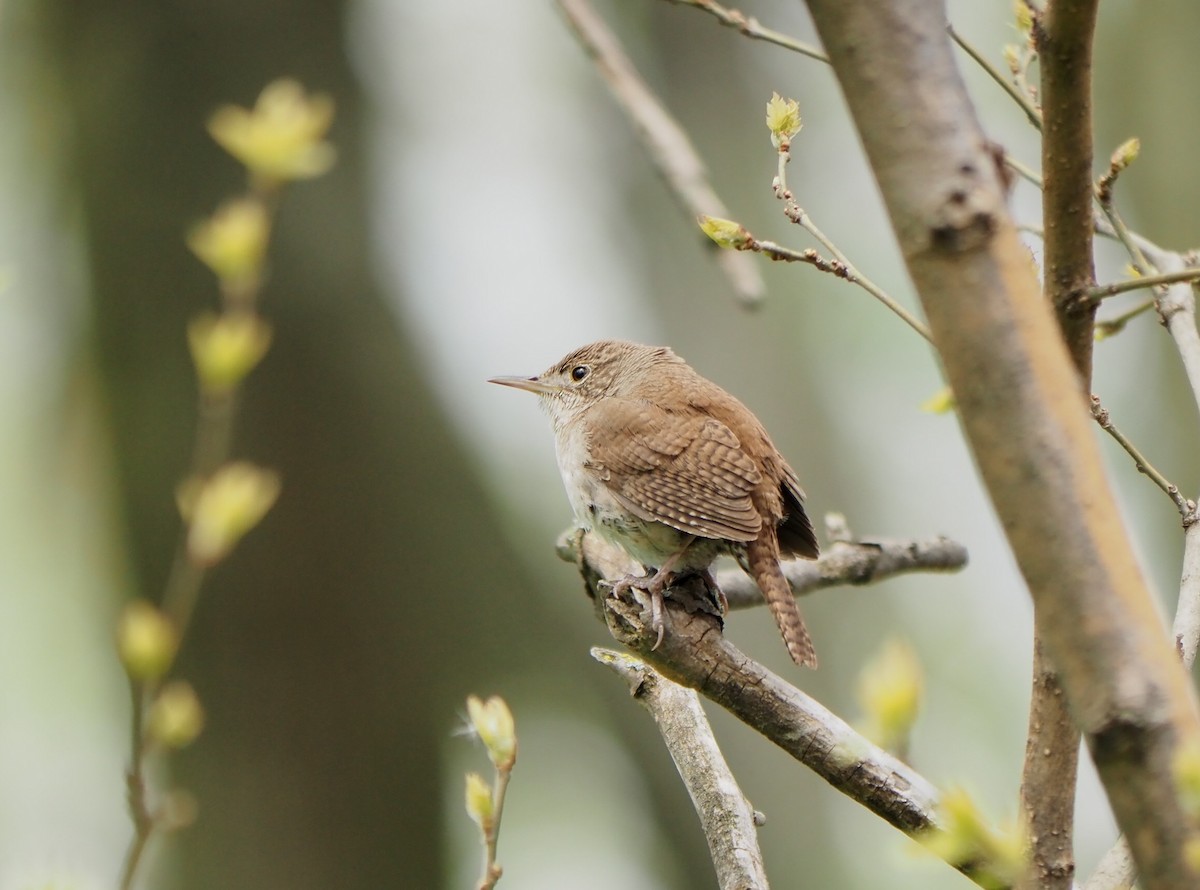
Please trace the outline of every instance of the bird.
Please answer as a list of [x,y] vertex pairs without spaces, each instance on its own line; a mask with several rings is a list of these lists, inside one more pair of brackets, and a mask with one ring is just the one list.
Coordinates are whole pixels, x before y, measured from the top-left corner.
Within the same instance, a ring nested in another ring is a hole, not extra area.
[[615,593],[634,586],[651,594],[653,623],[662,642],[662,591],[683,575],[707,573],[718,556],[732,555],[760,589],[794,663],[816,669],[816,652],[780,563],[784,557],[818,558],[819,548],[796,473],[785,460],[758,419],[741,401],[697,372],[669,348],[618,340],[602,340],[578,348],[535,377],[491,377],[490,382],[534,393],[552,421],[559,471],[578,525],[614,543],[647,569],[647,575],[617,581]]

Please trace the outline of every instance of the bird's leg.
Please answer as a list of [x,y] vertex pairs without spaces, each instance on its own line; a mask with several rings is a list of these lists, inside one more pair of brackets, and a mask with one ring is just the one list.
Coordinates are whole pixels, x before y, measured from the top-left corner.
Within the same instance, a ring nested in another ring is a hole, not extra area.
[[656,641],[652,649],[657,649],[664,637],[665,629],[663,618],[664,609],[663,592],[674,580],[676,576],[675,568],[696,538],[690,535],[680,549],[667,558],[653,575],[635,577],[631,575],[616,582],[613,586],[613,596],[619,596],[631,589],[644,590],[650,597],[650,626],[656,633]]

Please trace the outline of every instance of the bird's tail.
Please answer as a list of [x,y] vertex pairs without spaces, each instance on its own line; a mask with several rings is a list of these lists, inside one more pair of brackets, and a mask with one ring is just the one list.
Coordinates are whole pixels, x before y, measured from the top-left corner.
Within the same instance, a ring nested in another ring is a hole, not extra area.
[[760,535],[757,540],[747,543],[745,547],[745,567],[758,585],[775,620],[791,657],[797,665],[816,668],[818,663],[814,647],[797,605],[794,595],[780,567],[777,544],[767,535]]

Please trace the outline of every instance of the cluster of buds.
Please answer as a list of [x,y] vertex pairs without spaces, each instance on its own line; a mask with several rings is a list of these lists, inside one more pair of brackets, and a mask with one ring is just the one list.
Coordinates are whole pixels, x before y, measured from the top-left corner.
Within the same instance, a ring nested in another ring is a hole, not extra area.
[[[226,402],[265,356],[272,341],[271,327],[254,311],[258,290],[263,282],[271,221],[269,209],[272,194],[284,183],[319,176],[331,167],[336,153],[325,137],[332,122],[333,102],[325,95],[308,96],[298,83],[283,78],[265,87],[252,109],[228,105],[217,110],[207,123],[211,136],[247,169],[251,186],[248,194],[226,202],[209,218],[195,225],[186,237],[189,248],[218,278],[224,303],[221,313],[203,313],[189,324],[188,341],[201,393],[206,399]],[[209,567],[227,556],[237,542],[262,519],[279,495],[278,475],[247,463],[232,463],[222,466],[205,479],[193,479],[181,486],[179,504],[187,526],[187,553],[199,567]]]
[[[117,632],[117,651],[129,677],[154,689],[170,669],[178,652],[179,634],[173,622],[159,608],[144,600],[135,600],[125,607],[118,621]],[[150,704],[143,730],[148,743],[170,749],[178,749],[190,744],[200,733],[204,722],[203,710],[192,687],[184,681],[177,680],[168,683],[156,692]]]
[[[202,397],[209,404],[231,408],[231,396],[265,356],[271,342],[271,329],[256,312],[255,304],[264,278],[274,193],[286,182],[319,176],[332,166],[335,150],[324,140],[332,121],[333,103],[327,96],[309,96],[292,80],[279,80],[264,89],[252,110],[229,106],[219,109],[208,122],[213,138],[247,168],[249,193],[221,205],[211,217],[194,225],[185,238],[188,247],[219,280],[222,311],[203,313],[189,324],[188,341]],[[168,591],[165,610],[141,599],[127,604],[118,621],[116,639],[118,655],[144,709],[134,742],[135,772],[143,769],[142,757],[148,752],[179,749],[191,743],[203,729],[204,712],[194,688],[186,681],[169,679],[191,609],[172,607],[174,589]],[[245,534],[261,521],[279,495],[280,483],[277,474],[245,462],[227,462],[215,468],[199,465],[196,471],[204,474],[181,484],[177,499],[185,524],[186,565],[195,575],[225,558]],[[190,821],[195,806],[184,792],[168,791],[153,814],[135,789],[130,803],[141,832],[145,823],[157,827],[180,826]],[[144,782],[131,782],[131,789],[143,788]]]
[[[772,144],[780,154],[781,175],[775,179],[776,194],[790,199],[790,194],[783,195],[782,168],[789,158],[791,140],[801,131],[802,123],[797,101],[773,93],[766,107],[766,121]],[[706,236],[722,248],[738,250],[759,250],[759,243],[745,227],[736,221],[707,215],[699,215],[696,221]]]
[[941,830],[926,834],[921,840],[925,847],[948,863],[957,866],[970,863],[976,880],[983,886],[1011,887],[1017,885],[1025,874],[1028,864],[1028,832],[1019,820],[998,829],[991,826],[969,794],[959,787],[944,793],[939,808]]
[[473,695],[466,699],[470,732],[482,742],[495,769],[495,780],[491,787],[479,773],[471,772],[466,775],[465,792],[465,805],[468,815],[480,828],[485,855],[484,871],[478,886],[483,890],[490,890],[500,878],[502,870],[495,860],[496,844],[508,780],[516,761],[517,741],[513,716],[506,702],[498,696],[492,696],[485,701]]

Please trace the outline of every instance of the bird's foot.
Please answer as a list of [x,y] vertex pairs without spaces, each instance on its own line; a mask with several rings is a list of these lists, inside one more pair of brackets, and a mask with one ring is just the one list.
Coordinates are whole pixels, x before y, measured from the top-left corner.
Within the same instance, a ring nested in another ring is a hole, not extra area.
[[612,595],[619,597],[634,589],[644,591],[650,597],[650,628],[656,633],[656,640],[651,649],[657,649],[663,640],[665,633],[664,613],[665,609],[663,593],[675,580],[677,573],[665,567],[650,575],[637,576],[630,575],[615,582],[612,587]]

